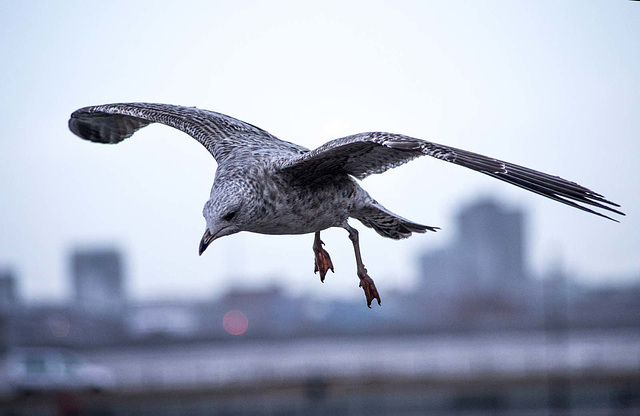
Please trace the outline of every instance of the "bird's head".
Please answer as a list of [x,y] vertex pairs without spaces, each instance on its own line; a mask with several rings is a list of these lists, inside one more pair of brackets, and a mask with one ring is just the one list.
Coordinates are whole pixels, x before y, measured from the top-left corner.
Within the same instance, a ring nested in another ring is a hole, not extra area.
[[210,244],[216,239],[242,231],[244,222],[247,216],[245,210],[246,205],[242,197],[243,193],[239,192],[225,191],[214,186],[211,193],[211,197],[205,204],[203,211],[203,215],[206,221],[206,229],[199,245],[199,255],[201,255]]

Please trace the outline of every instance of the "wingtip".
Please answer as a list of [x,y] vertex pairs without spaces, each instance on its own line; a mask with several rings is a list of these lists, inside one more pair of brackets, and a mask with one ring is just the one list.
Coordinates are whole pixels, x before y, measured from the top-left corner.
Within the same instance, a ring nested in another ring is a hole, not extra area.
[[68,126],[71,132],[82,139],[94,142],[106,143],[110,143],[109,141],[105,141],[91,124],[89,121],[82,117],[85,112],[83,109],[80,109],[75,111],[71,114],[68,122]]

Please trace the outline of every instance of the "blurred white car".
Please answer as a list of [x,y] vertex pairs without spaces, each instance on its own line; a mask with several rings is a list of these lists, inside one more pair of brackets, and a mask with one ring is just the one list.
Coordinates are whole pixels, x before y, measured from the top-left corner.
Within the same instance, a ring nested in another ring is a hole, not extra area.
[[74,353],[62,349],[48,348],[24,348],[9,351],[6,355],[5,362],[6,382],[8,390],[14,393],[31,393],[57,391],[102,391],[113,387],[113,377],[110,371],[103,367],[87,363]]

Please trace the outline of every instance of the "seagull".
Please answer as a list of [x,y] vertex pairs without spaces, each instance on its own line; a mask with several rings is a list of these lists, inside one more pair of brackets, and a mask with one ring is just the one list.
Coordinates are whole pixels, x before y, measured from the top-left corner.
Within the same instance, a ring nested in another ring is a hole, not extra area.
[[273,235],[314,233],[313,251],[315,258],[314,274],[319,272],[322,283],[328,271],[334,269],[329,253],[325,250],[320,235],[321,231],[333,227],[341,227],[347,231],[354,249],[359,286],[363,288],[368,308],[374,299],[381,305],[380,295],[362,260],[358,231],[347,223],[353,217],[385,238],[404,239],[415,233],[435,231],[439,228],[413,222],[388,210],[369,195],[357,182],[372,174],[379,174],[425,155],[466,167],[575,208],[618,222],[595,208],[621,215],[626,215],[613,207],[621,207],[585,187],[564,179],[507,162],[448,146],[399,134],[380,132],[366,132],[332,140],[313,150],[277,138],[263,129],[223,114],[193,107],[148,103],[121,103],[85,107],[71,113],[69,129],[79,137],[94,142],[112,144],[119,143],[150,123],[161,123],[178,129],[194,138],[207,149],[218,163],[209,199],[204,205],[203,214],[206,221],[206,228],[199,245],[200,256],[215,239],[243,231]]

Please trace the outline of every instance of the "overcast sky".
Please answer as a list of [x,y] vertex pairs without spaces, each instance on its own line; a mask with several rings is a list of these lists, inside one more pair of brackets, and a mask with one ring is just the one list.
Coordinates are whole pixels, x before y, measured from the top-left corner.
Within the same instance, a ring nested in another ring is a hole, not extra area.
[[484,194],[528,212],[528,264],[537,275],[545,271],[551,259],[561,260],[567,270],[595,283],[640,272],[639,168],[640,144],[640,3],[627,1],[444,1],[284,2],[278,1],[168,2],[0,1],[0,266],[15,270],[21,294],[30,300],[59,300],[69,295],[68,254],[75,248],[115,246],[125,251],[129,290],[135,298],[211,296],[233,286],[287,285],[292,292],[360,298],[352,249],[344,229],[329,230],[322,235],[337,271],[322,286],[313,271],[312,235],[274,237],[243,233],[215,241],[201,258],[196,254],[205,223],[201,213],[213,179],[216,163],[196,141],[166,126],[152,125],[116,147],[84,142],[67,131],[68,114],[82,106],[114,102],[143,101],[191,105],[218,111],[262,127],[278,137],[313,149],[328,140],[358,132],[377,130],[403,133],[499,158],[574,180],[621,204],[627,215],[618,224],[565,206],[463,168],[426,157],[362,182],[371,195],[391,210],[414,221],[443,228],[439,233],[414,236],[402,242],[383,239],[357,222],[365,263],[383,295],[389,290],[409,288],[415,279],[414,257],[420,252],[448,244],[455,234],[454,219],[459,209]]

